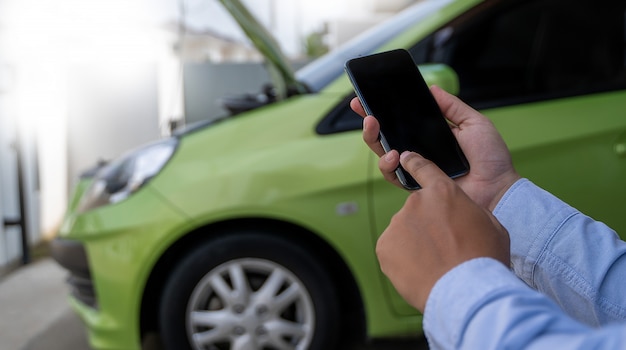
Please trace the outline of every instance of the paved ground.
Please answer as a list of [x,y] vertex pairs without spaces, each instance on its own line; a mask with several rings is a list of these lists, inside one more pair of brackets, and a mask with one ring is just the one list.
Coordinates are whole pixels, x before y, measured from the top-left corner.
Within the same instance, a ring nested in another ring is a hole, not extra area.
[[66,300],[67,288],[64,283],[65,273],[56,263],[49,259],[43,259],[20,268],[0,280],[0,323],[0,342],[2,349],[11,350],[21,350],[32,339],[45,330],[68,310],[68,305]]
[[84,327],[81,320],[68,308],[58,318],[45,329],[30,339],[20,350],[91,350],[88,344]]
[[[65,282],[66,272],[50,258],[44,258],[20,268],[3,277],[0,277],[0,349],[8,350],[91,350],[87,342],[85,329],[81,321],[71,310],[67,301],[67,294],[68,290]],[[358,350],[423,350],[428,349],[424,339],[408,339],[389,341],[378,341]],[[158,346],[149,346],[146,350],[160,350]]]

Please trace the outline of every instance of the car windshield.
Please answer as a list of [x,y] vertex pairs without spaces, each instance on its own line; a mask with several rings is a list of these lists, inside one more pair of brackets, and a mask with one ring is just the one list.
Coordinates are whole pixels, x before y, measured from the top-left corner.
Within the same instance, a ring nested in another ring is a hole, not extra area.
[[310,91],[315,92],[319,91],[332,82],[343,73],[344,65],[345,61],[351,58],[372,53],[391,39],[412,25],[422,20],[441,8],[448,4],[453,0],[427,0],[412,6],[404,10],[392,18],[378,25],[349,41],[345,44],[314,61],[305,66],[296,72],[296,78],[307,86]]

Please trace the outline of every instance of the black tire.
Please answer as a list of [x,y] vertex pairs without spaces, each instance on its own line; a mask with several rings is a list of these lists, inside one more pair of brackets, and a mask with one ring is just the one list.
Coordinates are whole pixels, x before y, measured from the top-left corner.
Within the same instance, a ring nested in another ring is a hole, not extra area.
[[305,249],[284,239],[270,235],[252,232],[236,232],[201,244],[184,257],[176,267],[166,283],[159,311],[159,325],[164,347],[169,350],[192,349],[229,350],[254,349],[302,349],[323,350],[334,349],[340,326],[340,312],[336,294],[330,278],[320,267],[318,262]]

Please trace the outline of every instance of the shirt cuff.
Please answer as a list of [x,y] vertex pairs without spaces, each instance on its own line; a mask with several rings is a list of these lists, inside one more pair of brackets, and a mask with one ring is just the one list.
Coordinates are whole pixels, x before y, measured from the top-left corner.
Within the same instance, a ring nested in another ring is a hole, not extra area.
[[463,332],[474,313],[499,291],[522,288],[529,288],[521,281],[502,263],[492,258],[483,257],[470,260],[455,267],[438,280],[431,291],[425,307],[423,322],[423,328],[431,348],[457,348]]
[[553,235],[568,217],[574,215],[577,211],[553,195],[537,186],[527,179],[520,179],[507,191],[492,213],[506,229],[509,233],[511,244],[511,258],[512,266],[516,274],[528,284],[533,286],[533,269],[546,245],[551,240]]

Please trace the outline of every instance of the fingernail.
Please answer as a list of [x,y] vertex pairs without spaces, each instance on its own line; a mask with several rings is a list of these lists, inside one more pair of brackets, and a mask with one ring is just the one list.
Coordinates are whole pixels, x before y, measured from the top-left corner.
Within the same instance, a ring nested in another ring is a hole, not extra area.
[[384,157],[385,161],[389,162],[392,161],[393,157],[391,153],[389,152],[387,153],[386,153]]

